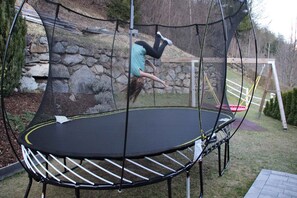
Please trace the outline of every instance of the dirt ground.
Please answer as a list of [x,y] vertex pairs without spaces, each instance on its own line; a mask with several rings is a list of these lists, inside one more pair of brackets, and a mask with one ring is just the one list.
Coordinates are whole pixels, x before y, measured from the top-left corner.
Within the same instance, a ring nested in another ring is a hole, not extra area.
[[[20,115],[26,112],[36,112],[40,104],[42,98],[42,94],[38,93],[15,93],[9,97],[5,98],[5,108],[8,113],[15,115]],[[17,161],[17,160],[10,146],[6,133],[5,127],[3,123],[2,114],[1,112],[0,123],[0,168],[8,165]],[[12,141],[11,141],[13,145],[17,148],[16,150],[19,156],[22,158],[22,156],[16,140],[17,139],[11,138]],[[13,134],[17,137],[18,136],[18,132],[14,132]],[[12,136],[12,133],[9,133],[10,136]]]
[[[268,130],[259,125],[246,119],[241,123],[240,128],[241,130],[252,131],[258,132],[262,131],[266,131]],[[242,120],[242,118],[237,118],[233,124],[233,128],[236,129]]]

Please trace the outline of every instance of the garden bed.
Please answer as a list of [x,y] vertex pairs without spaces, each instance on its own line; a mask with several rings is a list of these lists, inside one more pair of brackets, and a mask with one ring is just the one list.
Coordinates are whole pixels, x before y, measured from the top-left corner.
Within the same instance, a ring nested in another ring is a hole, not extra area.
[[[12,127],[17,130],[14,133],[17,137],[19,132],[18,130],[24,127],[22,123],[28,123],[30,119],[37,110],[39,106],[43,93],[15,93],[5,99],[5,106],[6,110],[13,118],[18,125]],[[1,113],[0,128],[0,168],[4,167],[17,161],[17,160],[10,146],[6,133],[5,128],[3,122],[2,115]],[[13,140],[12,142],[15,147],[19,148],[17,141]],[[17,149],[18,156],[22,157],[20,149]]]

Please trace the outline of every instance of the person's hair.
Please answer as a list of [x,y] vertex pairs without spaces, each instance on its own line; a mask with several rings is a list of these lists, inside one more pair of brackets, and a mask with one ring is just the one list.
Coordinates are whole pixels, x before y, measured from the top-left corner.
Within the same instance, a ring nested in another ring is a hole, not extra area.
[[130,84],[130,93],[129,100],[133,102],[133,103],[135,102],[137,98],[144,86],[144,82],[143,78],[136,77],[132,77]]

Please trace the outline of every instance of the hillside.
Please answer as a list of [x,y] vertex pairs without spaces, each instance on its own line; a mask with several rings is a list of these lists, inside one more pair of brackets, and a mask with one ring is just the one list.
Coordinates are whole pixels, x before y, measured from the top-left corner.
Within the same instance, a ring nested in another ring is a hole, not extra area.
[[[114,22],[103,21],[93,20],[70,13],[60,8],[59,23],[68,24],[67,26],[73,28],[67,32],[63,31],[57,26],[54,34],[60,34],[60,39],[67,38],[67,40],[72,40],[75,44],[96,48],[100,46],[107,49],[111,47],[113,40],[113,36],[116,25]],[[98,5],[94,6],[87,3],[83,1],[74,1],[66,0],[62,3],[75,11],[84,15],[89,16],[100,19],[106,20],[105,13],[104,9]],[[117,35],[115,45],[115,49],[121,49],[121,51],[127,51],[128,47],[129,39],[128,26],[124,27],[120,26]],[[165,50],[163,57],[168,60],[171,57],[194,57],[186,52],[173,45]],[[45,35],[45,31],[43,26],[40,20],[40,23],[36,23],[28,22],[28,34],[34,36],[41,35]],[[145,34],[139,33],[140,34],[133,38],[134,41],[139,40],[144,40],[152,45],[155,37]],[[38,18],[38,15],[30,5],[26,4],[24,9],[24,11],[28,10],[33,13],[33,11]],[[92,34],[93,33],[88,31],[99,31],[99,34]],[[45,9],[45,13],[50,11]],[[98,45],[98,40],[100,42]]]

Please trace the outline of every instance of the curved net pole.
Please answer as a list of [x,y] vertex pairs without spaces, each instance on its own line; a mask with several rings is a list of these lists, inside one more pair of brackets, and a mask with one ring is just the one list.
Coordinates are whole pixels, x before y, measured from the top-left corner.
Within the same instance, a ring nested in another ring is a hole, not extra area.
[[[221,0],[218,0],[218,2],[221,14],[223,30],[224,42],[224,65],[225,65],[223,78],[226,79],[227,71],[227,37],[228,39],[227,27],[225,19],[225,17]],[[226,85],[226,80],[224,80],[223,88],[222,92],[222,96],[220,102],[219,110],[214,124],[213,127],[212,131],[208,137],[207,136],[207,140],[205,143],[205,149],[209,143],[210,139],[214,133],[217,127],[217,124],[219,120],[221,114],[223,103],[225,97]]]
[[115,99],[113,82],[113,58],[114,54],[115,38],[118,31],[119,21],[120,20],[116,20],[116,27],[114,31],[113,39],[112,43],[111,58],[110,62],[111,66],[111,86],[113,98],[113,100],[115,107],[116,111],[118,109],[117,104]]
[[[4,76],[5,70],[6,61],[9,45],[11,40],[12,34],[16,24],[18,18],[24,5],[26,2],[26,0],[23,0],[20,7],[16,14],[14,18],[11,26],[10,29],[6,43],[3,59],[2,64],[1,83],[1,106],[3,122],[8,140],[12,150],[17,159],[24,169],[27,170],[25,166],[21,161],[17,154],[16,149],[12,143],[11,137],[8,130],[13,131],[10,124],[9,125],[9,121],[5,106],[4,95],[4,82],[5,74]],[[17,137],[12,133],[13,138],[17,139]]]
[[129,63],[128,78],[127,95],[126,110],[125,129],[124,144],[123,151],[123,155],[122,160],[123,160],[122,164],[121,177],[119,189],[119,192],[121,192],[123,183],[125,169],[126,153],[127,144],[128,134],[129,116],[129,110],[130,102],[129,100],[131,92],[130,90],[131,74],[131,64],[132,44],[133,40],[132,37],[134,26],[134,1],[132,0],[130,0],[130,14],[129,41]]
[[[250,14],[248,14],[252,28],[252,32],[255,40],[254,39],[255,43],[255,54],[256,60],[255,65],[256,63],[255,68],[255,72],[254,81],[255,83],[257,79],[258,65],[258,48],[255,30],[253,22],[251,17],[249,7],[248,9],[248,13]],[[251,99],[248,105],[247,111],[245,113],[242,119],[237,127],[234,131],[232,135],[230,136],[230,140],[238,130],[241,125],[246,117],[251,105],[252,100],[255,92],[255,85],[252,90],[251,97]]]
[[[195,163],[197,162],[202,154],[206,149],[206,148],[209,143],[210,137],[212,136],[216,129],[222,109],[223,102],[226,95],[225,96],[226,87],[226,83],[224,80],[223,93],[221,98],[221,102],[217,117],[212,131],[210,135],[206,140],[205,143],[204,147],[200,155],[194,162]],[[225,50],[225,52],[224,63],[227,64],[227,48],[228,46],[227,41],[228,36],[227,31],[227,27],[223,10],[223,6],[222,5],[221,0],[218,0],[218,3],[220,7],[222,18],[223,28],[224,32]],[[208,22],[212,5],[209,10],[209,12],[208,17],[204,34],[203,39],[201,43],[201,52],[199,66],[198,86],[200,86],[197,88],[200,88],[201,71],[202,67],[203,57],[203,49],[205,41],[206,34],[207,28],[209,22]],[[200,108],[199,98],[200,94],[198,91],[198,107],[199,115],[201,115]],[[226,79],[227,72],[227,68],[225,66],[225,73],[223,77]],[[202,122],[201,118],[200,117],[199,120],[200,126]],[[204,135],[203,130],[202,132],[201,130],[202,138]],[[211,5],[213,2],[212,0]]]
[[[210,7],[208,13],[205,29],[201,43],[200,47],[201,47],[199,63],[198,81],[198,88],[197,99],[197,103],[199,118],[199,124],[201,132],[202,140],[204,140],[205,136],[204,132],[201,126],[202,126],[201,104],[202,102],[200,99],[201,95],[200,94],[201,80],[201,76],[203,79],[203,74],[202,70],[203,66],[203,52],[206,39],[207,32],[208,30],[210,15],[213,4],[213,0],[211,0]],[[200,156],[202,153],[201,151],[201,153]],[[200,39],[199,40],[200,42]]]
[[[201,76],[203,77],[204,75],[202,71],[203,67],[203,51],[205,43],[207,32],[209,24],[210,15],[213,5],[213,0],[212,0],[210,4],[210,8],[209,8],[207,20],[205,29],[203,37],[201,43],[201,48],[199,64],[198,83],[198,89],[200,90],[201,83]],[[201,152],[198,156],[189,167],[189,169],[196,164],[197,161],[199,161],[202,155],[206,149],[209,143],[211,137],[216,129],[217,124],[219,120],[219,118],[222,108],[222,102],[224,99],[225,95],[223,94],[221,101],[221,106],[220,104],[219,112],[215,121],[213,129],[209,137],[206,137],[202,128],[201,126],[201,132],[202,140],[206,140],[204,144],[204,146]],[[199,90],[198,92],[198,97],[197,95],[198,101],[198,105],[199,121],[199,125],[202,126],[201,106],[200,102],[203,103],[200,100],[200,92]],[[222,13],[222,15],[224,27],[225,50],[227,49],[227,43],[226,45],[227,35],[226,28],[223,12]],[[227,55],[225,52],[225,61],[227,61]],[[219,0],[220,4],[221,10],[222,11],[222,6],[220,0]],[[225,72],[225,79],[226,77],[226,70]],[[224,86],[224,92],[225,90],[225,84]]]
[[[227,75],[227,50],[228,52],[227,45],[227,40],[228,36],[227,27],[225,19],[224,11],[223,9],[221,0],[218,0],[218,1],[220,8],[221,13],[222,21],[224,40],[224,66],[225,66],[224,70],[224,74],[223,79],[226,79]],[[216,121],[215,126],[217,125],[222,108],[224,99],[225,98],[226,84],[226,80],[224,80],[223,88],[222,93],[223,93],[221,98],[219,112],[217,116],[217,117]],[[213,130],[212,134],[213,134],[214,130]]]
[[[156,106],[156,96],[155,85],[155,81],[151,82],[153,83],[153,98],[154,106]],[[159,28],[158,25],[156,25],[154,34],[156,35],[158,31]],[[152,59],[154,60],[154,65],[156,65],[156,58]],[[155,70],[153,70],[154,74],[155,76]]]
[[243,68],[242,53],[240,45],[238,38],[238,33],[236,30],[235,37],[236,41],[239,51],[240,60],[241,70],[241,84],[239,98],[237,104],[236,110],[234,114],[234,117],[237,113],[237,109],[238,110],[240,104],[241,104],[243,92],[243,85],[244,75]]

